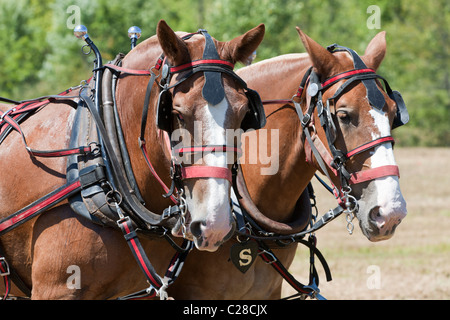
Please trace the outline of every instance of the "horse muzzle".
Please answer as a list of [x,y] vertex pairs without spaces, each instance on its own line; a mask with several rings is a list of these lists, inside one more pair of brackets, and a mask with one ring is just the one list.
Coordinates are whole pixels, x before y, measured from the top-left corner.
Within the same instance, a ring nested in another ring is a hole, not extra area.
[[231,238],[236,230],[236,225],[234,220],[230,217],[228,224],[219,224],[209,221],[206,219],[192,221],[191,216],[188,212],[184,223],[179,219],[172,230],[172,235],[176,237],[182,237],[189,240],[194,241],[194,243],[199,250],[212,252],[217,250],[219,246]]
[[376,206],[370,210],[368,218],[368,223],[372,232],[366,234],[369,240],[374,242],[377,241],[387,240],[393,236],[397,227],[401,222],[407,213],[406,206],[403,206],[395,209],[387,207]]
[[230,219],[228,224],[219,225],[215,224],[210,221],[206,220],[200,220],[192,221],[190,225],[190,232],[194,238],[193,240],[198,250],[214,252],[219,248],[221,244],[225,242],[231,238],[235,231],[236,227],[234,220]]
[[360,195],[358,202],[358,210],[357,215],[362,233],[372,242],[390,239],[394,234],[396,229],[400,223],[407,214],[407,209],[406,202],[400,190],[397,177],[387,177],[374,180],[368,183]]

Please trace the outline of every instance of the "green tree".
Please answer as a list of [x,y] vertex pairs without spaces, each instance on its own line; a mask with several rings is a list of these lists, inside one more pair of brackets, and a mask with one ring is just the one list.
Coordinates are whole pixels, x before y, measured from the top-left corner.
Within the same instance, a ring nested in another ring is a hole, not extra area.
[[1,0],[0,5],[0,95],[12,95],[16,96],[20,94],[24,87],[30,87],[38,82],[38,72],[42,65],[42,59],[48,49],[45,45],[45,37],[49,26],[48,21],[48,13],[45,2],[41,4],[37,1],[18,0],[14,1],[9,1]]
[[[304,51],[294,26],[299,26],[310,36],[324,46],[336,43],[349,47],[363,53],[369,41],[381,30],[387,30],[388,49],[386,57],[378,72],[387,78],[393,88],[402,92],[410,112],[411,122],[394,133],[398,145],[450,146],[450,100],[449,49],[450,3],[446,0],[332,0],[328,1],[316,0],[196,0],[28,0],[0,0],[0,95],[15,99],[22,99],[59,92],[91,76],[93,56],[83,55],[80,50],[84,43],[74,37],[71,28],[74,13],[68,9],[73,5],[79,8],[80,22],[88,27],[90,35],[100,49],[105,61],[111,60],[118,52],[128,52],[130,44],[126,34],[129,26],[138,25],[143,30],[142,39],[154,36],[157,23],[160,19],[165,19],[173,29],[193,32],[200,28],[205,28],[216,38],[223,41],[229,40],[264,22],[266,26],[266,36],[257,51],[257,61],[283,54]],[[373,5],[380,9],[380,29],[369,29],[367,23],[372,14],[366,9]]]

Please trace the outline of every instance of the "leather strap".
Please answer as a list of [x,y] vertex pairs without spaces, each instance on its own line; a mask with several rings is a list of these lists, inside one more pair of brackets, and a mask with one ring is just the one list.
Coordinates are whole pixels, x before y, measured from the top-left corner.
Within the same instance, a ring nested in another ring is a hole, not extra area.
[[81,182],[78,180],[67,183],[54,191],[39,199],[24,208],[9,216],[1,220],[0,221],[0,235],[1,235],[11,230],[32,218],[45,211],[49,209],[58,203],[76,193],[81,190]]
[[222,167],[206,166],[190,166],[188,167],[181,167],[182,179],[203,178],[214,178],[225,179],[232,183],[232,174],[230,169]]
[[124,237],[128,244],[139,266],[143,272],[151,286],[155,288],[156,290],[160,290],[164,284],[162,280],[156,272],[154,268],[151,264],[140,242],[136,232],[132,225],[131,219],[127,216],[119,220],[117,223],[124,235]]
[[237,147],[232,147],[224,145],[208,145],[204,146],[194,146],[188,147],[174,148],[172,152],[175,153],[181,154],[185,153],[206,152],[234,152],[238,154],[242,154],[242,149]]

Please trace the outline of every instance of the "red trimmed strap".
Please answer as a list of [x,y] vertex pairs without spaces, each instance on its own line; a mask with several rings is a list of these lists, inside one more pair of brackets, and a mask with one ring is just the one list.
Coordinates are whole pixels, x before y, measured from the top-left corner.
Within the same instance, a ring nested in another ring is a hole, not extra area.
[[84,155],[91,153],[94,150],[89,146],[82,146],[74,148],[68,149],[51,150],[47,151],[34,150],[28,146],[25,136],[19,124],[6,112],[4,114],[1,110],[0,113],[1,120],[3,120],[21,135],[24,144],[26,148],[30,155],[40,157],[57,157],[75,155],[79,154]]
[[[201,178],[217,178],[226,179],[232,183],[232,173],[228,168],[204,166],[193,166],[189,167],[181,167],[182,179]],[[231,151],[239,153],[237,154],[242,154],[242,148],[232,147],[224,145],[220,145],[216,146],[200,146],[173,148],[172,153],[176,152],[179,154],[183,153],[202,152],[202,151],[211,152],[215,151],[222,152],[226,152]],[[158,175],[151,162],[146,148],[146,144],[144,140],[139,140],[142,153],[147,164],[151,172],[160,184],[166,193],[169,193],[169,189]],[[173,194],[170,197],[176,205],[178,201]]]
[[78,147],[71,149],[66,149],[47,151],[43,151],[35,150],[28,148],[27,149],[30,154],[34,156],[41,157],[61,157],[75,155],[86,155],[92,153],[93,149],[89,146],[80,146],[82,147]]
[[0,254],[0,276],[4,278],[5,293],[3,299],[4,300],[6,300],[10,292],[11,286],[10,271],[9,266],[5,258],[5,257]]
[[368,68],[366,69],[358,69],[345,72],[339,74],[326,80],[322,83],[322,88],[323,88],[332,84],[342,79],[346,78],[351,77],[358,74],[375,74],[375,70]]
[[[23,101],[19,104],[7,111],[1,113],[4,114],[14,116],[21,114],[26,112],[33,111],[51,102],[49,101],[58,97],[66,97],[69,93],[73,91],[73,87],[68,89],[54,96],[46,96],[35,99]],[[89,82],[90,78],[88,81]],[[1,120],[0,123],[1,125]]]
[[207,64],[212,65],[210,64],[219,65],[224,65],[229,67],[234,70],[234,64],[230,62],[225,60],[215,59],[202,59],[204,60],[199,60],[193,61],[188,63],[173,67],[169,68],[171,73],[175,73],[180,72],[186,69],[192,68],[199,65],[203,65]]
[[65,199],[81,189],[81,184],[79,180],[67,184],[59,188],[53,192],[36,201],[19,211],[11,215],[0,221],[0,235],[7,232],[37,215],[52,207],[61,201]]
[[385,137],[381,137],[369,142],[362,145],[352,150],[347,153],[346,157],[349,158],[357,154],[361,153],[378,145],[381,144],[388,142],[394,143],[395,141],[393,137],[391,136],[387,136]]
[[301,293],[306,294],[310,294],[312,290],[309,290],[302,284],[296,280],[274,255],[273,253],[262,249],[258,249],[258,255],[262,258],[264,262],[271,265],[283,278],[285,280],[296,290]]
[[[356,184],[388,176],[396,176],[400,177],[399,170],[398,166],[394,165],[387,165],[379,167],[365,170],[353,173],[350,173],[351,177],[349,181],[350,184]],[[332,161],[332,157],[319,138],[316,135],[313,140],[313,143],[322,158],[327,165],[329,170],[332,171],[335,176],[338,176],[338,173],[336,169],[330,166],[330,164]],[[355,149],[347,153],[347,157],[357,154],[352,151],[358,150],[361,152],[382,143],[389,142],[393,141],[393,138],[389,136],[390,137],[383,137],[367,143],[362,146]],[[308,141],[305,145],[306,161],[311,164],[313,163],[312,160],[313,153]],[[387,140],[383,142],[379,142],[385,139]],[[335,190],[337,188],[332,188]]]
[[390,176],[395,176],[400,177],[399,168],[395,165],[387,165],[379,167],[365,170],[353,173],[351,173],[350,184],[356,184],[364,182],[373,180],[379,178]]
[[206,166],[191,166],[189,167],[182,167],[181,170],[182,175],[182,179],[201,178],[214,178],[225,179],[232,183],[232,174],[230,169],[222,167]]
[[156,272],[154,268],[150,262],[140,242],[136,232],[133,227],[131,221],[129,217],[125,217],[120,219],[117,223],[123,233],[126,240],[139,266],[143,272],[151,286],[158,291],[162,288],[164,284],[160,277]]
[[217,146],[197,146],[187,147],[175,148],[174,147],[173,152],[177,152],[179,154],[189,153],[202,152],[236,152],[234,153],[242,154],[242,149],[237,147],[231,147],[224,145],[219,145]]
[[[146,144],[144,140],[139,140],[140,142],[141,151],[142,151],[144,158],[152,174],[162,187],[166,194],[169,193],[169,189],[159,176],[153,166],[151,162],[146,148]],[[172,194],[169,198],[176,204],[178,204],[178,201],[174,195]]]

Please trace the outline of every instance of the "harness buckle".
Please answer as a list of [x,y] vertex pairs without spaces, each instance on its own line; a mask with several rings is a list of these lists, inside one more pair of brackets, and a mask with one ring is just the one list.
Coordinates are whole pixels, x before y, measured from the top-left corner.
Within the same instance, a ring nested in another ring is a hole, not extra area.
[[309,113],[305,113],[304,115],[303,113],[303,119],[302,117],[301,123],[302,127],[306,127],[310,121],[311,119],[311,115]]
[[272,264],[278,261],[278,260],[273,253],[270,252],[264,249],[264,250],[258,253],[258,255],[266,254],[266,257],[270,257],[269,261],[264,261],[268,264]]
[[124,216],[122,213],[121,215],[120,213],[119,218],[116,222],[117,225],[120,229],[123,223],[129,223],[131,220],[129,216]]
[[173,158],[171,162],[170,173],[170,178],[173,180],[181,180],[183,179],[182,172],[182,165],[175,160]]
[[312,280],[312,283],[306,286],[303,287],[306,289],[312,290],[311,291],[311,292],[307,294],[311,299],[323,300],[327,300],[320,294],[320,290],[316,284],[316,281],[315,276]]
[[1,116],[0,114],[0,122],[2,122],[5,117],[12,113],[16,111],[16,107],[17,106],[13,107],[4,112]]
[[169,205],[163,212],[161,216],[161,221],[163,221],[175,216],[180,215],[181,215],[182,212],[181,211],[185,208],[181,208],[177,205],[173,206]]
[[90,144],[89,142],[90,152],[92,155],[93,156],[97,156],[101,154],[100,150],[101,146],[96,142],[91,142]]
[[[0,276],[5,277],[10,275],[10,270],[9,265],[5,258],[6,257],[0,257],[0,267],[1,265],[0,272]],[[2,271],[3,270],[5,271]]]

